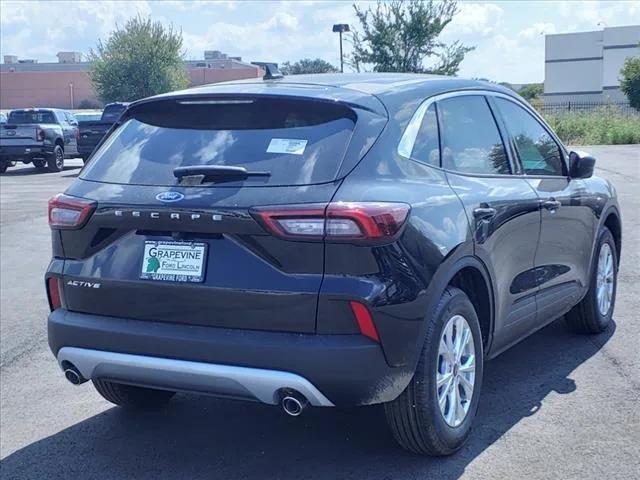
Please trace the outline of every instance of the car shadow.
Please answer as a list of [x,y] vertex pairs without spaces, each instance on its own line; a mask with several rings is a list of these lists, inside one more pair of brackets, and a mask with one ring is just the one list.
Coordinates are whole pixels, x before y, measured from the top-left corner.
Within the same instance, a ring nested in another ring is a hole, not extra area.
[[[27,167],[14,168],[10,167],[6,172],[2,173],[2,176],[8,177],[17,176],[25,176],[55,173],[49,171],[45,169],[38,169],[32,166],[25,166]],[[64,166],[62,172],[65,172],[82,168],[79,166]]]
[[35,478],[149,479],[166,478],[305,478],[423,478],[456,479],[462,475],[467,465],[524,418],[536,415],[544,406],[544,399],[552,392],[567,394],[576,390],[576,385],[569,377],[576,368],[595,354],[615,332],[615,323],[605,334],[589,337],[571,334],[560,319],[487,364],[479,413],[469,442],[456,455],[445,458],[425,458],[405,452],[396,446],[386,426],[382,406],[347,409],[310,409],[298,418],[286,417],[273,407],[184,394],[177,396],[168,408],[155,413],[136,413],[113,408],[14,452],[0,463],[4,479]]

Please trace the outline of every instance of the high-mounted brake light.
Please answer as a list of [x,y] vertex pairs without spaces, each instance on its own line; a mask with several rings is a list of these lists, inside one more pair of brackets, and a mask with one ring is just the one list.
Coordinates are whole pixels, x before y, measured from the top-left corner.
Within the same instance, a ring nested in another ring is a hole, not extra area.
[[95,202],[86,199],[59,194],[50,199],[48,203],[48,213],[49,227],[57,229],[77,229],[84,225],[96,206]]
[[393,240],[400,232],[409,214],[410,205],[402,203],[378,202],[335,202],[327,205],[321,204],[307,204],[267,207],[258,207],[251,210],[252,214],[273,234],[285,239],[315,241],[324,239],[333,242],[368,243],[383,243]]
[[59,281],[57,277],[51,277],[47,279],[47,289],[49,300],[50,308],[52,311],[62,307],[62,305],[60,292]]

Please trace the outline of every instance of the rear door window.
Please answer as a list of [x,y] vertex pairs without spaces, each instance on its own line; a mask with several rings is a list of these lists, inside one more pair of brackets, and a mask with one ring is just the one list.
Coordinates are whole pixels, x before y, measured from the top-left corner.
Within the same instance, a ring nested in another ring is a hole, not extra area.
[[438,114],[440,120],[442,149],[442,166],[447,169],[470,174],[510,174],[511,170],[509,160],[495,120],[485,98],[478,95],[471,95],[445,99],[437,102]]
[[531,175],[544,175],[561,176],[565,175],[562,156],[558,145],[540,123],[530,114],[521,107],[510,101],[496,97],[495,101],[513,140],[516,146],[522,167],[525,173]]
[[[420,119],[421,110],[425,107],[422,107],[417,113],[415,119],[411,121],[402,137],[398,150],[400,154],[420,162],[426,163],[435,166],[440,166],[440,154],[438,121],[436,111],[436,105],[433,103],[427,107]],[[420,122],[419,125],[416,120]]]
[[352,110],[339,104],[321,102],[265,98],[248,100],[205,100],[161,102],[138,107],[105,142],[81,174],[82,179],[121,184],[172,186],[178,184],[173,172],[176,167],[211,165],[244,167],[250,171],[269,171],[270,177],[250,177],[242,183],[249,185],[301,185],[327,182],[335,179],[354,129],[356,117]]

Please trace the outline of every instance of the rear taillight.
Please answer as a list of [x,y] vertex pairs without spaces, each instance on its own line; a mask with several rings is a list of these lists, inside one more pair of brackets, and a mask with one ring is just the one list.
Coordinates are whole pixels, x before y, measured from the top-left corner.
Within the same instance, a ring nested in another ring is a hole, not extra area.
[[45,139],[45,134],[44,130],[40,128],[36,128],[36,137],[37,141],[44,141]]
[[59,194],[49,200],[48,205],[48,213],[49,227],[57,229],[77,229],[84,225],[96,206],[95,202],[86,199]]
[[402,203],[376,202],[335,202],[327,205],[317,204],[265,207],[254,208],[250,211],[272,233],[280,237],[293,240],[324,240],[334,242],[370,243],[383,243],[393,240],[400,232],[409,214],[410,205]]
[[47,279],[47,290],[49,301],[51,311],[61,308],[62,305],[59,284],[59,279],[56,277],[51,277]]
[[79,128],[76,127],[75,130],[75,135],[76,141],[79,141],[80,137]]

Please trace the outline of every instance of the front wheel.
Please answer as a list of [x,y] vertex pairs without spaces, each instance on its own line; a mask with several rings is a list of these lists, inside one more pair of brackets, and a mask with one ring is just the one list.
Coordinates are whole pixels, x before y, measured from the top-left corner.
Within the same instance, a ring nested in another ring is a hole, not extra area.
[[64,151],[60,145],[56,145],[52,154],[49,158],[47,162],[48,170],[51,172],[59,172],[63,170],[64,166]]
[[581,333],[594,334],[603,332],[608,328],[611,322],[615,303],[618,265],[617,250],[613,236],[608,228],[604,227],[599,232],[598,239],[588,292],[579,304],[578,304],[565,316],[565,320],[572,330]]
[[428,324],[425,343],[413,378],[405,390],[397,399],[384,405],[389,426],[397,442],[405,449],[415,453],[440,456],[449,455],[460,449],[468,437],[477,410],[483,373],[483,357],[482,338],[476,312],[467,295],[458,288],[447,286],[431,318],[427,319]]

